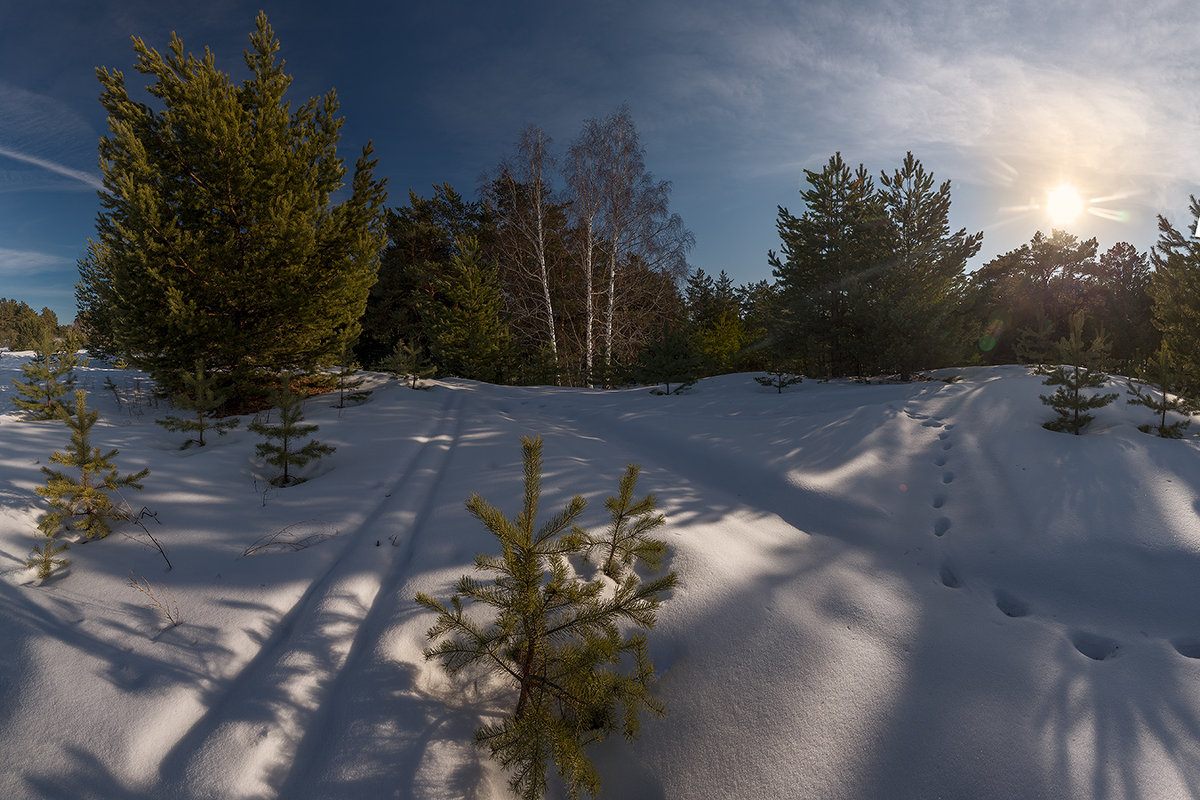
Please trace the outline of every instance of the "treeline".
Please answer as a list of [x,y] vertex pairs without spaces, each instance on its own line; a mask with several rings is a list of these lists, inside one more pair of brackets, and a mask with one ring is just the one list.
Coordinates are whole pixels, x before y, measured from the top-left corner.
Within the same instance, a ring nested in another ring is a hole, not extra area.
[[428,199],[410,191],[409,205],[386,212],[387,245],[367,305],[356,353],[364,365],[381,365],[399,351],[418,349],[440,372],[495,382],[606,384],[638,362],[644,349],[682,317],[680,288],[688,272],[686,257],[695,240],[669,208],[670,183],[656,180],[646,168],[644,151],[628,108],[623,107],[607,117],[588,120],[565,154],[556,154],[543,130],[531,125],[521,133],[514,152],[487,175],[474,199],[466,199],[449,184],[439,185]]
[[[394,353],[414,351],[437,372],[497,382],[603,385],[624,381],[677,382],[712,374],[779,367],[816,377],[895,376],[905,380],[919,370],[973,364],[1049,361],[1075,313],[1084,312],[1086,337],[1105,339],[1110,369],[1132,372],[1160,346],[1155,324],[1150,256],[1121,241],[1100,254],[1098,244],[1056,229],[967,273],[966,264],[982,248],[982,234],[950,229],[951,182],[938,182],[911,152],[894,171],[874,176],[861,165],[853,169],[836,153],[820,171],[805,171],[801,214],[778,209],[779,251],[767,255],[775,279],[737,285],[727,275],[688,270],[683,259],[692,237],[666,209],[667,186],[646,174],[627,108],[604,120],[589,120],[560,173],[552,172],[548,138],[534,126],[522,133],[514,157],[501,162],[471,201],[444,183],[428,199],[411,192],[407,206],[387,211],[388,244],[364,316],[356,354],[368,367],[395,363]],[[654,235],[622,242],[613,238],[623,219],[616,206],[590,203],[591,195],[578,192],[585,163],[600,169],[587,173],[598,186],[616,157],[612,140],[633,142],[642,200],[623,206]]]
[[6,347],[12,350],[32,350],[39,344],[47,333],[54,337],[66,335],[67,326],[61,326],[54,311],[45,306],[40,313],[22,301],[0,297],[0,347]]
[[736,285],[727,275],[690,270],[686,259],[695,239],[669,205],[671,185],[651,174],[629,108],[586,121],[569,146],[559,151],[541,129],[530,125],[468,197],[446,183],[391,208],[369,144],[349,173],[337,152],[341,124],[334,92],[291,109],[277,41],[263,14],[246,55],[252,77],[237,85],[211,62],[186,54],[177,38],[165,54],[135,39],[136,67],[163,108],[133,101],[120,71],[98,70],[111,134],[100,141],[105,186],[96,237],[80,264],[79,317],[93,351],[118,355],[152,374],[165,391],[179,393],[202,363],[233,402],[268,395],[284,374],[305,374],[350,361],[416,376],[453,375],[493,382],[604,386],[633,382],[680,384],[704,375],[743,370],[772,370],[818,377],[899,376],[942,366],[1048,360],[1077,312],[1084,312],[1084,337],[1105,341],[1111,370],[1133,372],[1166,338],[1187,381],[1200,387],[1198,244],[1163,222],[1159,247],[1149,256],[1122,242],[1100,254],[1097,242],[1054,230],[968,274],[965,266],[982,248],[982,233],[950,228],[951,182],[938,180],[909,152],[897,168],[876,175],[835,155],[819,170],[805,170],[798,214],[778,208],[778,248],[767,252],[774,279]]

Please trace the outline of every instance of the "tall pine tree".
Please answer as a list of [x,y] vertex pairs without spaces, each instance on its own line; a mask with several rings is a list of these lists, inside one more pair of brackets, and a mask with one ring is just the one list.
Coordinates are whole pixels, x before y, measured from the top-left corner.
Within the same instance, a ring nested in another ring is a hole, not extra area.
[[1192,195],[1189,208],[1191,217],[1184,233],[1177,229],[1164,217],[1159,217],[1159,240],[1152,252],[1155,269],[1151,285],[1154,324],[1162,334],[1162,339],[1174,355],[1185,392],[1192,396],[1200,396],[1200,239],[1190,235],[1200,220],[1200,199]]
[[129,96],[123,72],[97,69],[110,132],[99,144],[104,184],[95,245],[80,263],[82,315],[131,363],[150,372],[165,390],[180,390],[179,375],[200,360],[233,386],[236,398],[281,369],[305,370],[333,362],[356,332],[384,241],[382,222],[384,182],[374,180],[370,145],[363,149],[344,199],[335,204],[332,196],[343,187],[346,170],[336,151],[342,124],[334,91],[293,108],[285,96],[291,81],[277,56],[280,46],[264,14],[259,14],[245,61],[250,77],[239,85],[217,69],[211,50],[199,58],[185,53],[182,41],[173,35],[165,54],[134,38],[137,71],[150,78],[151,103],[138,102]]

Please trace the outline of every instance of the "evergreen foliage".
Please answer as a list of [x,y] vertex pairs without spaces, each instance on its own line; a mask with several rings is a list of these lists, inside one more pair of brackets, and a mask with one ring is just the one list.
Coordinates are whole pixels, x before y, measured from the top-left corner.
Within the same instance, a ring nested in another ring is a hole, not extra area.
[[279,409],[280,421],[277,425],[254,421],[247,429],[262,436],[267,440],[256,445],[256,453],[268,463],[280,469],[281,473],[269,481],[276,486],[285,487],[300,483],[305,479],[290,474],[293,467],[302,467],[312,461],[334,452],[335,448],[313,440],[300,447],[298,442],[319,430],[319,426],[311,424],[301,424],[303,419],[303,399],[292,392],[288,379],[285,375],[281,388],[274,393],[273,400]]
[[5,346],[14,351],[33,350],[40,344],[43,338],[43,331],[48,331],[52,337],[58,334],[60,329],[56,315],[48,308],[43,308],[40,314],[23,301],[0,297],[0,346]]
[[1070,336],[1059,342],[1059,365],[1050,371],[1043,384],[1058,387],[1053,394],[1040,396],[1043,403],[1052,407],[1059,416],[1043,424],[1046,429],[1077,434],[1095,417],[1086,411],[1106,406],[1118,397],[1117,393],[1085,395],[1083,389],[1103,387],[1109,376],[1095,366],[1103,358],[1106,346],[1104,341],[1098,338],[1085,348],[1083,341],[1084,313],[1076,312],[1070,318]]
[[222,436],[239,425],[238,419],[213,420],[226,400],[227,394],[216,391],[213,377],[205,372],[203,362],[198,360],[194,373],[183,374],[178,382],[184,390],[173,396],[172,401],[177,407],[195,413],[195,418],[176,417],[172,415],[155,421],[168,430],[197,434],[196,438],[189,438],[182,446],[182,450],[193,444],[202,447],[206,445],[205,432],[212,429]]
[[783,390],[789,386],[803,382],[803,377],[787,365],[777,364],[766,370],[767,374],[763,376],[756,376],[755,381],[765,387],[772,387],[777,389],[777,393],[781,394]]
[[257,394],[257,387],[282,368],[309,371],[337,359],[345,340],[357,331],[384,239],[381,208],[386,196],[383,181],[374,180],[370,145],[364,148],[342,202],[334,204],[331,197],[344,186],[346,170],[336,151],[342,124],[334,91],[293,108],[285,96],[291,81],[277,57],[280,45],[262,12],[244,59],[250,77],[239,85],[217,68],[211,50],[199,58],[185,53],[182,41],[174,35],[165,54],[134,38],[137,71],[149,77],[150,104],[131,99],[122,72],[97,69],[110,132],[99,144],[104,184],[95,245],[80,263],[81,280],[77,293],[83,319],[115,352],[149,373],[167,391],[180,391],[179,376],[200,360],[232,387],[232,401]]
[[388,245],[381,258],[377,282],[371,289],[362,321],[362,331],[354,350],[361,363],[374,365],[390,356],[401,342],[428,351],[431,341],[428,325],[428,300],[435,295],[434,282],[449,266],[457,251],[457,242],[474,237],[486,251],[493,241],[495,224],[490,213],[479,203],[468,201],[447,182],[434,187],[434,195],[426,200],[410,190],[408,206],[388,210],[386,214]]
[[639,500],[633,499],[641,468],[635,464],[629,464],[619,483],[618,494],[605,499],[605,505],[611,516],[610,526],[603,535],[597,536],[583,530],[575,531],[579,539],[577,545],[589,560],[596,559],[602,573],[617,583],[630,574],[639,560],[652,570],[658,570],[667,553],[665,542],[648,537],[651,532],[665,524],[665,516],[656,512],[658,499],[651,493]]
[[[1165,341],[1151,360],[1140,369],[1136,380],[1127,381],[1128,392],[1134,396],[1126,401],[1132,405],[1142,405],[1158,415],[1158,426],[1143,425],[1138,428],[1149,433],[1152,429],[1159,437],[1179,439],[1191,422],[1190,415],[1196,412],[1196,406],[1184,397],[1174,394],[1179,383],[1179,375],[1173,366],[1174,357]],[[1167,424],[1167,412],[1183,413],[1187,418]]]
[[[148,468],[133,474],[120,475],[111,461],[120,452],[115,448],[103,454],[100,448],[92,446],[90,436],[99,414],[86,408],[86,391],[75,390],[74,413],[62,412],[61,417],[71,432],[70,447],[65,451],[55,451],[50,458],[50,462],[71,468],[71,473],[42,466],[42,472],[46,477],[46,486],[37,488],[38,495],[48,498],[51,509],[38,524],[47,539],[46,548],[60,530],[77,530],[89,539],[105,537],[112,531],[108,521],[122,517],[122,513],[113,503],[109,493],[128,487],[142,489],[141,481],[150,473]],[[42,553],[43,562],[51,557]]]
[[433,357],[443,372],[460,377],[500,383],[509,340],[507,329],[502,320],[503,297],[495,267],[487,261],[476,238],[468,237],[457,242],[457,251],[451,258],[446,271],[435,278],[433,286],[437,299],[428,302],[425,309]]
[[[696,382],[700,372],[700,358],[694,354],[685,333],[679,329],[671,326],[664,326],[657,339],[649,343],[642,351],[638,371],[641,382],[648,384],[663,383],[666,390],[657,393],[666,395],[679,393]],[[672,390],[673,382],[677,386]]]
[[1200,239],[1190,235],[1200,219],[1200,199],[1192,195],[1189,207],[1191,219],[1182,233],[1163,217],[1159,217],[1159,240],[1152,253],[1155,268],[1152,280],[1153,321],[1173,355],[1175,365],[1181,375],[1181,388],[1190,396],[1200,396]]
[[13,397],[13,403],[19,408],[29,413],[33,419],[55,419],[66,410],[61,399],[73,388],[76,380],[72,373],[73,369],[83,363],[71,346],[69,337],[67,342],[56,342],[50,329],[42,327],[34,350],[35,355],[32,360],[22,365],[23,381],[13,379],[12,383],[17,387],[18,395]]
[[935,188],[935,179],[909,151],[901,167],[890,174],[882,173],[880,193],[892,228],[891,265],[880,274],[872,297],[878,309],[874,325],[885,334],[878,342],[878,366],[885,372],[898,372],[905,381],[917,370],[954,362],[959,355],[966,331],[959,311],[966,263],[982,246],[983,233],[967,234],[966,229],[950,232],[951,183],[948,179]]
[[[638,736],[642,708],[663,715],[665,706],[650,693],[656,678],[643,631],[623,635],[619,626],[651,629],[662,593],[676,585],[673,572],[643,584],[632,568],[617,582],[602,577],[588,582],[574,576],[567,558],[578,555],[590,539],[576,530],[575,522],[587,503],[578,495],[541,527],[536,527],[542,481],[542,444],[540,438],[523,439],[524,500],[521,512],[512,520],[475,494],[467,502],[467,509],[499,540],[500,556],[477,555],[476,570],[493,575],[491,582],[463,576],[448,605],[421,593],[416,602],[439,615],[427,635],[437,643],[425,651],[426,659],[439,659],[452,676],[477,665],[506,681],[515,695],[512,710],[496,723],[478,728],[475,738],[511,774],[510,787],[526,800],[542,797],[547,787],[548,762],[552,761],[571,798],[599,793],[600,779],[584,748],[620,730],[630,742]],[[622,492],[612,505],[615,525],[654,519],[652,501],[630,502],[637,471],[631,471],[622,482]],[[466,613],[464,598],[495,613],[492,620],[482,623]],[[630,544],[636,556],[639,549],[653,555],[644,545]]]
[[436,370],[419,346],[401,341],[397,343],[395,348],[390,356],[379,363],[378,368],[384,371],[392,373],[402,378],[410,380],[410,386],[413,390],[420,388],[419,380],[432,377]]

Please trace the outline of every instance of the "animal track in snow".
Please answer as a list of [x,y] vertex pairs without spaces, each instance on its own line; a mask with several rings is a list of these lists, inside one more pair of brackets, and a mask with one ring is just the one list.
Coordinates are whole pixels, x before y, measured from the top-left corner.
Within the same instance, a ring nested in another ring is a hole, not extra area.
[[1196,659],[1200,659],[1200,637],[1181,637],[1169,640],[1171,644],[1178,653],[1188,658]]
[[1070,634],[1070,639],[1075,649],[1088,658],[1099,661],[1106,660],[1115,656],[1121,646],[1115,639],[1083,631],[1075,631]]
[[949,438],[950,434],[948,432],[943,431],[943,432],[938,434],[938,438],[941,440],[945,440]]
[[954,473],[950,471],[946,471],[943,473],[942,480],[943,484],[949,484],[953,482],[955,477]]
[[934,460],[934,464],[939,467],[944,466],[947,462],[947,455],[937,455]]
[[936,509],[940,508],[945,504],[946,500],[946,496],[938,494],[934,496],[932,503],[932,507]]
[[944,450],[949,450],[953,447],[953,443],[948,441],[943,443],[942,448]]
[[933,530],[936,536],[942,536],[951,528],[951,520],[947,517],[943,516],[937,518],[934,523]]
[[1017,618],[1027,616],[1031,613],[1031,608],[1027,603],[1011,594],[1001,589],[997,589],[994,593],[995,601],[997,608],[1008,617]]
[[962,587],[962,581],[948,561],[943,561],[940,571],[940,579],[942,584],[947,587],[956,589]]

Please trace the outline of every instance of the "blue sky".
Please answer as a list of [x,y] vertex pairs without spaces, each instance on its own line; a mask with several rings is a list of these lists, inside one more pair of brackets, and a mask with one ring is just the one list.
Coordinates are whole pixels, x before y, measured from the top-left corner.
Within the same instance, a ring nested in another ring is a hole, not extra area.
[[663,2],[334,2],[148,1],[0,0],[0,294],[54,309],[64,322],[73,317],[76,269],[99,208],[96,142],[106,129],[94,70],[99,64],[125,71],[131,87],[141,86],[129,40],[135,34],[161,50],[176,30],[190,52],[212,47],[219,67],[241,79],[242,57],[257,9],[264,7],[282,44],[294,103],[336,87],[345,121],[340,152],[351,163],[364,142],[373,140],[395,206],[445,180],[472,195],[480,175],[511,151],[521,127],[538,123],[565,150],[588,117],[604,116],[628,102],[655,177],[673,182],[672,205],[697,238],[689,263],[714,274],[725,268],[738,282],[770,278],[766,251],[779,245],[774,226],[779,204],[799,214],[803,168],[819,169],[835,151],[877,173],[897,167],[908,149],[953,190],[952,225],[986,234],[977,265],[1053,227],[1044,207],[1047,189],[1063,181],[1075,186],[1093,210],[1060,227],[1108,246],[1124,239],[1145,250],[1155,243],[1157,213],[1190,228],[1186,198],[1200,188],[1200,18],[1190,2],[948,2],[781,2],[774,0]]

